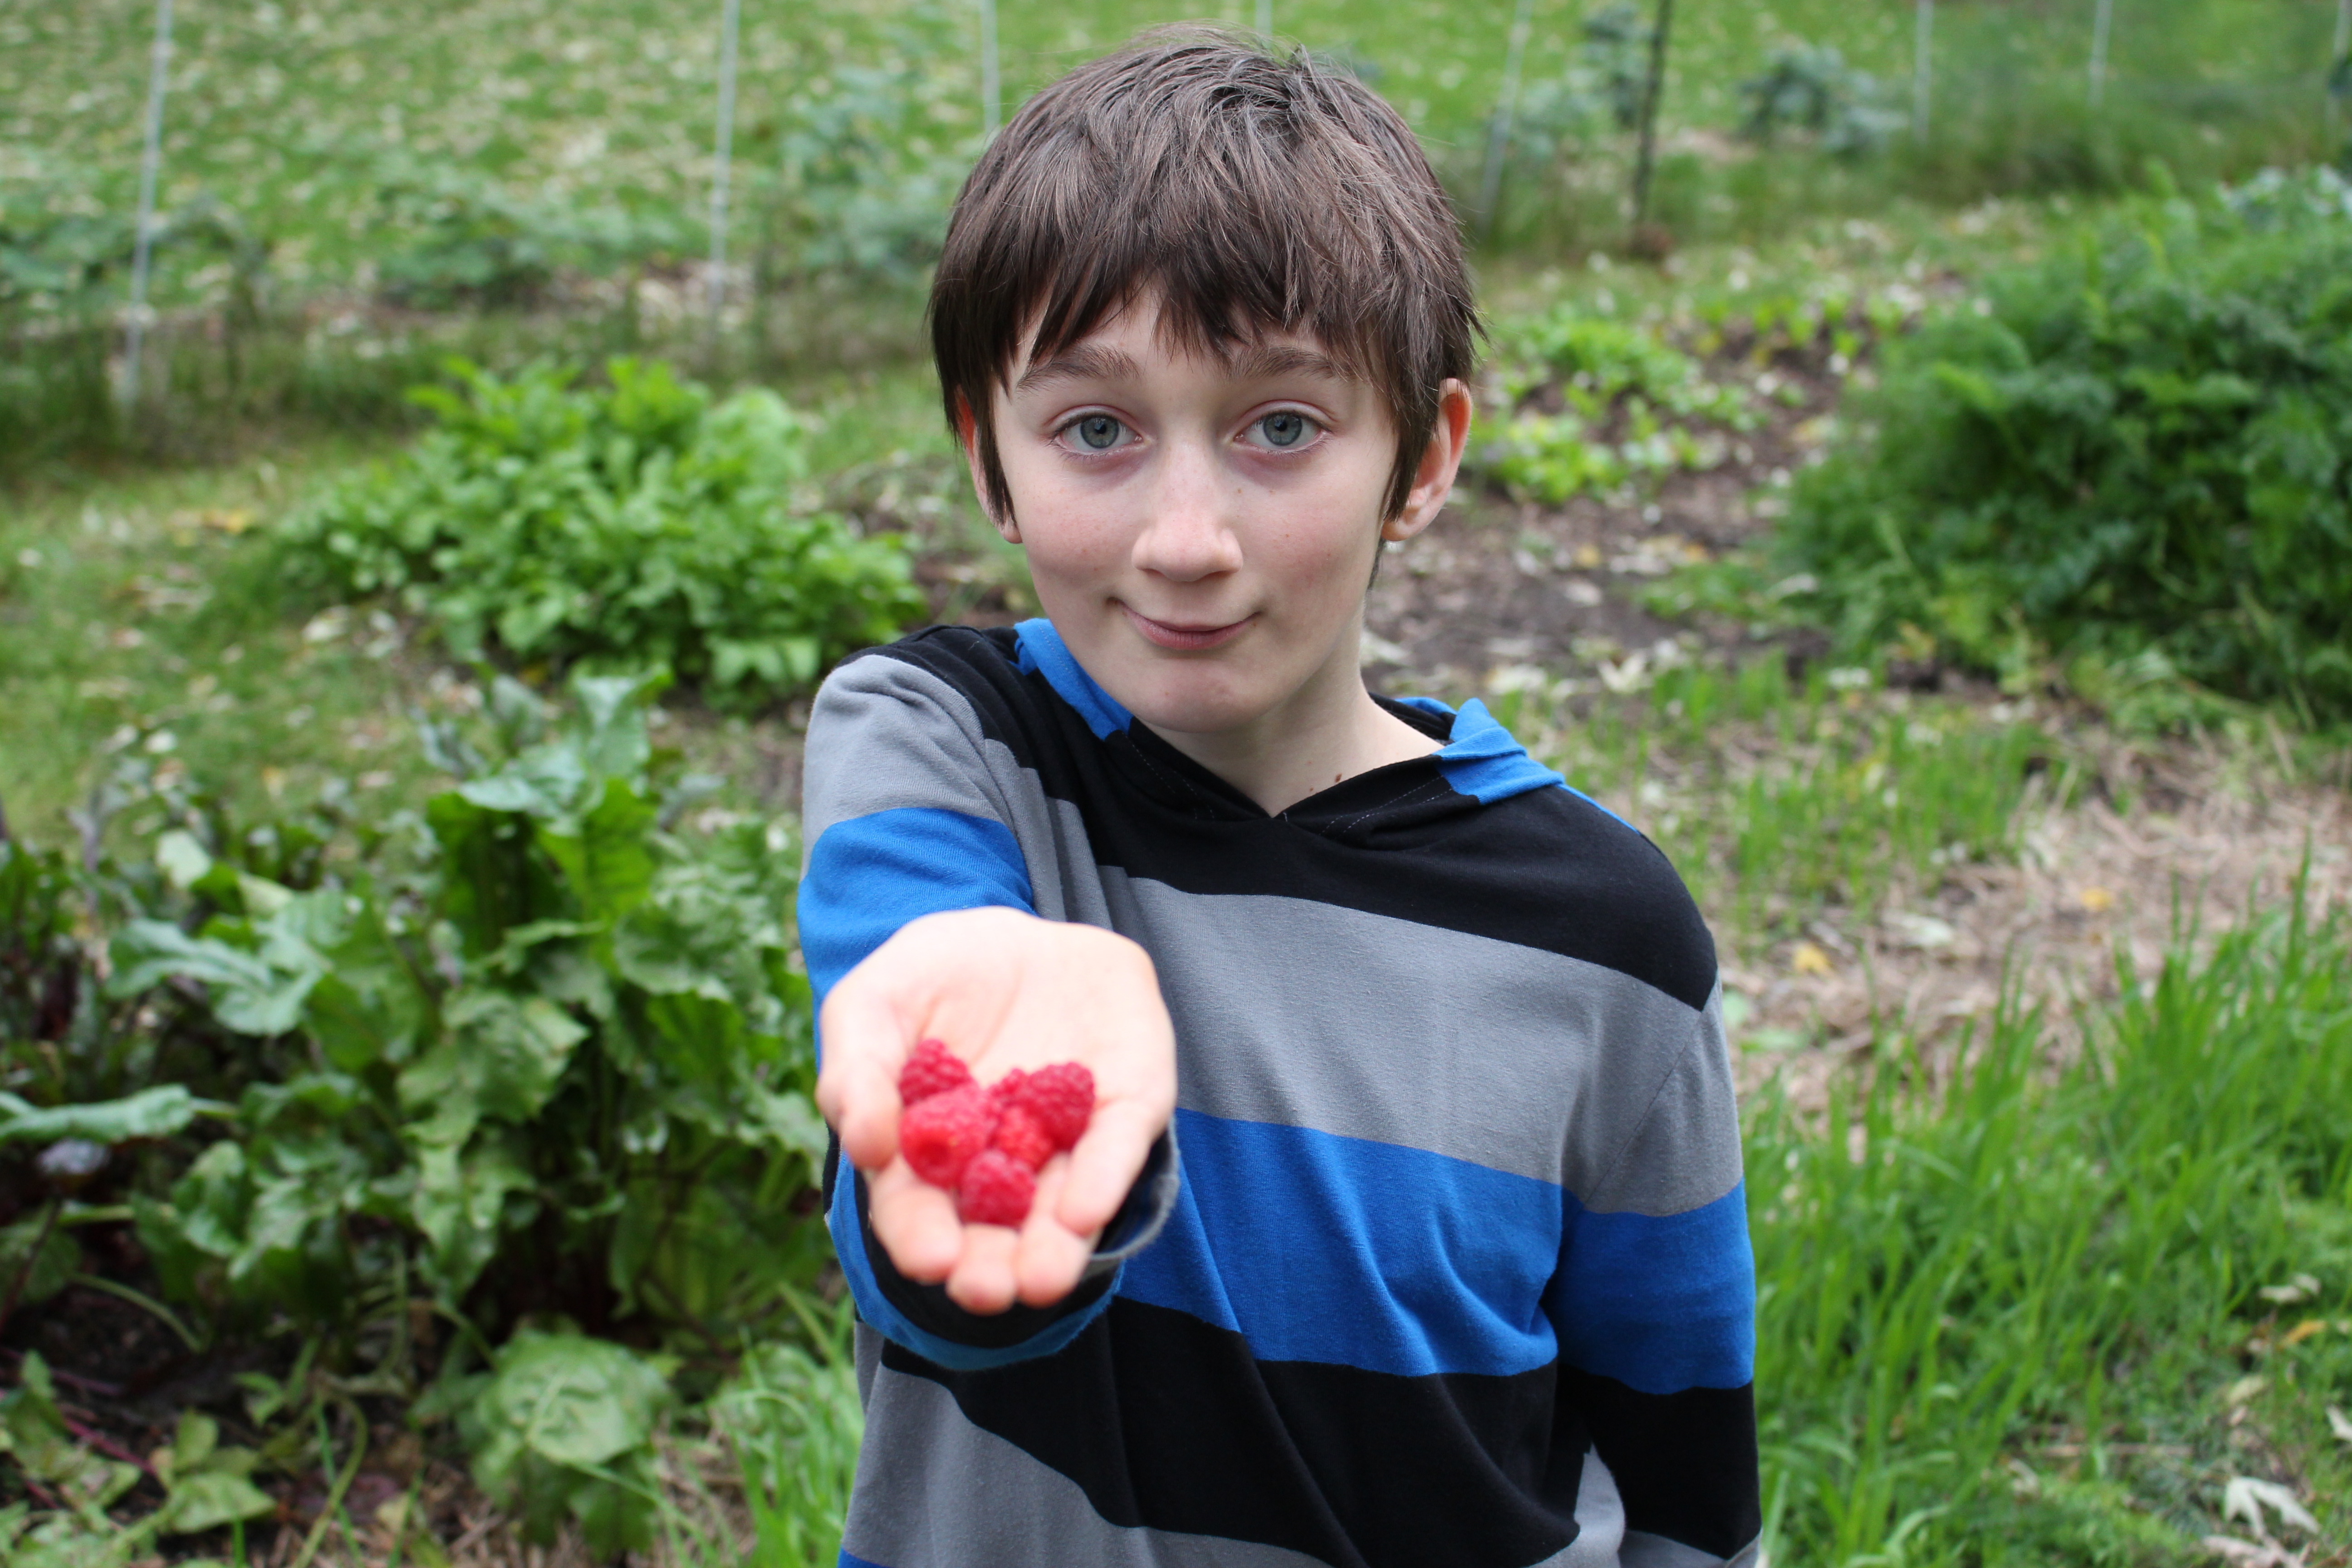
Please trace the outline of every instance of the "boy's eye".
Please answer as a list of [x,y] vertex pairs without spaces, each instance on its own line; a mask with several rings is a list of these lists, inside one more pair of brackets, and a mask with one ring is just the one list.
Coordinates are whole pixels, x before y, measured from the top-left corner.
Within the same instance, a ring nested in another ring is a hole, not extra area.
[[1118,444],[1125,430],[1122,422],[1111,416],[1098,414],[1081,417],[1066,427],[1087,449],[1098,451],[1107,450]]
[[1255,422],[1255,429],[1265,446],[1276,449],[1286,449],[1297,447],[1312,435],[1316,427],[1311,420],[1297,412],[1286,410],[1267,414]]

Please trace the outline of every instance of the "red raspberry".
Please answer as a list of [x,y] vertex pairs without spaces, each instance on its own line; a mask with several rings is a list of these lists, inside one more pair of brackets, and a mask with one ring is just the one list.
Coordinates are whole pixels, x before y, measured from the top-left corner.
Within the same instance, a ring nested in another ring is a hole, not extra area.
[[1079,1063],[1065,1063],[1048,1067],[1028,1075],[1020,1089],[1017,1103],[1059,1151],[1072,1149],[1087,1126],[1095,1109],[1096,1089],[1090,1069]]
[[988,1089],[991,1099],[1001,1115],[1014,1104],[1028,1076],[1024,1069],[1016,1068],[1012,1069]]
[[1055,1142],[1025,1108],[1016,1104],[1006,1111],[998,1123],[991,1146],[1009,1155],[1031,1171],[1036,1171],[1055,1151]]
[[909,1056],[899,1075],[898,1086],[904,1106],[910,1107],[933,1096],[959,1089],[974,1082],[968,1067],[937,1039],[921,1040]]
[[1004,1151],[991,1148],[972,1159],[962,1173],[958,1204],[960,1216],[967,1223],[1018,1226],[1026,1218],[1034,1197],[1034,1183],[1031,1171]]
[[987,1148],[999,1118],[986,1093],[974,1084],[927,1098],[906,1111],[900,1128],[900,1146],[910,1166],[923,1181],[942,1188],[954,1188],[969,1163]]

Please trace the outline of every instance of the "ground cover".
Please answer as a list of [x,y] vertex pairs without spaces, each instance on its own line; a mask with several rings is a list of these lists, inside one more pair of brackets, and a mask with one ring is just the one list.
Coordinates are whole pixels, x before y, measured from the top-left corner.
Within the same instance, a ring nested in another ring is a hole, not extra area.
[[[1740,550],[1770,525],[1790,472],[1832,439],[1842,384],[1873,373],[1874,337],[1967,290],[1984,262],[2047,244],[2043,216],[2007,206],[1820,226],[1777,246],[1685,253],[1673,271],[1525,268],[1489,279],[1498,318],[1547,317],[1562,301],[1648,336],[1571,335],[1543,350],[1612,389],[1604,411],[1497,381],[1490,413],[1572,414],[1628,468],[1556,500],[1475,474],[1429,541],[1388,561],[1366,649],[1382,687],[1489,700],[1575,782],[1654,835],[1691,877],[1717,930],[1748,1112],[1774,1557],[1780,1561],[2169,1563],[2225,1534],[2242,1561],[2344,1561],[2346,1458],[2326,1411],[2352,1405],[2352,1183],[2341,1116],[2351,837],[2340,750],[2284,726],[2252,721],[2188,736],[2128,731],[2061,692],[2011,692],[1927,658],[1837,662],[1820,633],[1717,614],[1675,565]],[[244,1106],[111,1153],[103,1186],[57,1195],[49,1173],[6,1188],[58,1199],[86,1277],[14,1311],[0,1336],[14,1458],[0,1465],[0,1529],[50,1531],[60,1485],[106,1488],[140,1459],[115,1513],[154,1520],[179,1465],[260,1486],[268,1514],[169,1538],[80,1529],[79,1562],[148,1551],[252,1561],[516,1562],[530,1511],[505,1489],[524,1476],[543,1506],[582,1500],[583,1522],[556,1522],[556,1560],[587,1563],[600,1495],[560,1472],[589,1451],[653,1501],[649,1555],[679,1562],[825,1562],[856,1436],[855,1404],[822,1274],[744,1340],[714,1346],[661,1310],[615,1313],[593,1366],[621,1411],[617,1448],[501,1448],[495,1418],[536,1390],[566,1325],[467,1306],[499,1357],[467,1365],[424,1276],[446,1242],[496,1238],[503,1213],[433,1234],[413,1208],[355,1215],[325,1234],[416,1270],[366,1298],[360,1331],[319,1337],[298,1304],[260,1334],[230,1329],[229,1297],[173,1291],[164,1249],[110,1201],[175,1196],[203,1142],[284,1161]],[[137,897],[184,921],[224,863],[292,889],[309,877],[416,918],[379,845],[453,784],[454,734],[488,754],[536,700],[464,663],[397,605],[333,605],[286,591],[273,527],[367,453],[299,447],[209,473],[47,486],[0,515],[0,802],[19,841],[81,858],[68,808],[117,791],[99,849],[117,901],[41,934],[91,968]],[[1017,571],[979,537],[922,378],[885,374],[787,387],[796,405],[825,410],[824,504],[863,529],[907,532],[932,613],[997,623],[1025,609]],[[720,784],[660,825],[684,853],[790,823],[798,752],[794,699],[730,715],[671,694],[649,714],[648,742]],[[161,1016],[232,1044],[221,970],[114,1003],[125,1042],[149,1040]],[[51,1067],[32,992],[0,1088],[31,1100]],[[237,882],[205,934],[234,945],[276,895]],[[1721,444],[1644,468],[1623,454],[1673,426]],[[422,1152],[423,1102],[404,1104],[389,1078],[394,1143]],[[1743,431],[1718,395],[1675,397],[1685,360],[1755,418]],[[512,1380],[412,1403],[448,1366]],[[595,947],[567,909],[524,947]],[[399,1348],[414,1384],[359,1388]],[[53,1139],[0,1143],[12,1177]],[[185,1409],[217,1422],[205,1470]],[[254,1047],[300,1054],[316,1020]],[[32,1353],[53,1373],[54,1398],[27,1394]],[[80,1479],[24,1488],[32,1462]]]

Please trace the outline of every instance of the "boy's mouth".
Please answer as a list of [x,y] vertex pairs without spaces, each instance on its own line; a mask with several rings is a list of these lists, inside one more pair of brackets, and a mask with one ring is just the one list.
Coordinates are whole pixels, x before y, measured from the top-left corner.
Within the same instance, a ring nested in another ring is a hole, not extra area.
[[1157,646],[1176,651],[1194,651],[1215,647],[1237,636],[1255,619],[1254,616],[1225,625],[1170,623],[1146,616],[1123,601],[1116,602],[1139,634]]

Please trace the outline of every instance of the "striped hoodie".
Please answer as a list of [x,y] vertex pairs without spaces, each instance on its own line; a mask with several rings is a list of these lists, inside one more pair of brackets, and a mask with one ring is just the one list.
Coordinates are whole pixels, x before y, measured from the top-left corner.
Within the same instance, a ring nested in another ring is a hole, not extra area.
[[1381,700],[1443,749],[1355,776],[1274,816],[1150,733],[1086,675],[1047,621],[1004,630],[936,627],[843,664],[820,690],[808,731],[801,943],[819,995],[911,918],[995,904],[1118,930],[1150,951],[1177,1032],[1178,1111],[1079,1289],[1057,1306],[977,1317],[897,1273],[866,1224],[864,1179],[830,1159],[826,1213],[859,1320],[856,1355],[866,1424],[840,1560],[850,1568],[1517,1568],[1537,1563],[1681,1568],[1747,1560],[1759,1524],[1751,1378],[1754,1285],[1713,942],[1676,874],[1651,843],[1534,761],[1480,705]]

